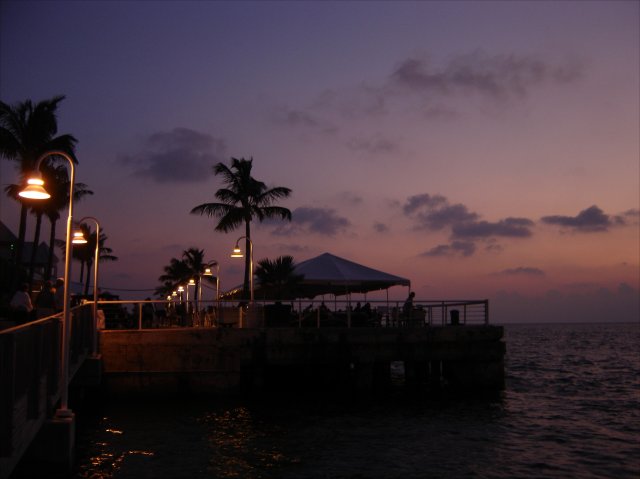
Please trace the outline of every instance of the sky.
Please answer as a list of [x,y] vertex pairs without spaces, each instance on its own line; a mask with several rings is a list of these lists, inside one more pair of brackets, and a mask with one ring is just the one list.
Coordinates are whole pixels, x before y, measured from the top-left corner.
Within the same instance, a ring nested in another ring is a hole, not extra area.
[[[271,186],[291,187],[293,195],[279,204],[292,210],[293,221],[253,224],[254,261],[289,254],[298,262],[328,252],[410,280],[417,299],[490,299],[492,321],[639,321],[640,255],[640,1],[476,2],[342,2],[2,1],[0,8],[0,99],[9,104],[66,95],[58,110],[59,133],[73,134],[78,141],[76,178],[95,193],[74,205],[74,218],[96,216],[118,261],[101,265],[101,285],[129,299],[150,295],[168,262],[189,247],[204,249],[206,259],[220,261],[222,290],[241,284],[243,263],[228,256],[242,230],[225,234],[214,231],[216,219],[189,214],[192,207],[215,200],[221,179],[213,174],[213,165],[234,158],[253,158],[253,176]],[[17,232],[19,205],[3,196],[0,200],[1,221]],[[1,161],[1,186],[19,181],[12,163]],[[391,288],[391,299],[405,299],[407,287]]]

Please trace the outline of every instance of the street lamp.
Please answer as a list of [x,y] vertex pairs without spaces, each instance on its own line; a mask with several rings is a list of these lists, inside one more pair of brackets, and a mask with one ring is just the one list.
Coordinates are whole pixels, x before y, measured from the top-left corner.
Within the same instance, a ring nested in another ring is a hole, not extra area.
[[[186,306],[187,314],[189,318],[192,318],[193,310],[193,305],[190,304],[189,299],[189,286],[194,286],[194,298],[192,298],[192,302],[193,301],[195,300],[196,290],[195,288],[196,284],[194,279],[192,278],[191,277],[185,287],[186,289]],[[196,304],[196,308],[200,306]]]
[[243,253],[239,247],[239,241],[244,238],[249,245],[249,271],[250,293],[250,304],[253,304],[254,300],[254,291],[253,268],[253,244],[251,239],[247,236],[243,236],[237,239],[233,252],[230,256],[233,258],[240,258],[244,257]]
[[75,173],[74,160],[66,153],[57,150],[47,152],[38,158],[34,168],[35,176],[28,180],[28,186],[18,194],[22,197],[30,199],[49,199],[50,195],[44,188],[44,184],[39,171],[43,161],[51,156],[61,157],[68,161],[70,170],[69,208],[66,231],[65,261],[64,274],[63,299],[63,330],[61,364],[61,392],[60,407],[56,412],[57,418],[72,418],[73,414],[68,405],[69,362],[70,320],[70,298],[69,294],[71,255],[71,234],[73,211],[73,204]]
[[[94,262],[93,295],[93,305],[92,310],[94,325],[93,352],[93,356],[96,357],[98,350],[98,320],[97,313],[98,291],[98,279],[99,259],[100,245],[99,247],[100,235],[100,225],[97,219],[90,216],[82,218],[78,223],[80,224],[86,220],[91,220],[95,222],[96,226],[96,241],[94,255]],[[84,237],[82,230],[74,231],[74,238],[71,242],[75,244],[82,243],[87,243],[87,241]],[[83,241],[79,239],[78,234],[82,237]]]
[[187,303],[189,300],[189,286],[194,286],[194,297],[195,295],[195,285],[196,287],[195,279],[191,278],[188,282],[186,286],[187,296]]
[[[220,269],[219,266],[219,262],[214,260],[206,265],[205,272],[204,270],[203,276],[213,276],[211,269],[212,265],[216,267],[216,304],[219,300],[219,273]],[[200,283],[200,295],[201,293],[201,281]]]

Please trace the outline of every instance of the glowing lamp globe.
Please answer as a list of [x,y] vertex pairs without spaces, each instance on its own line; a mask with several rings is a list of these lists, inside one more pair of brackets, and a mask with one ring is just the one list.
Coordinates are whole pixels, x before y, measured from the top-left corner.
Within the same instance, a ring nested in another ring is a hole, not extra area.
[[27,180],[27,186],[17,194],[22,198],[41,200],[48,199],[52,196],[43,188],[44,182],[41,178],[36,177],[32,177]]

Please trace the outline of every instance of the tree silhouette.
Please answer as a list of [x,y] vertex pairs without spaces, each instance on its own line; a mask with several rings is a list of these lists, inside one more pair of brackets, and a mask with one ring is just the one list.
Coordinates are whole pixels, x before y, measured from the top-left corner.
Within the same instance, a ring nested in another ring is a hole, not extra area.
[[291,213],[289,209],[274,205],[277,200],[289,197],[291,193],[291,189],[284,187],[276,187],[268,188],[264,182],[255,179],[251,175],[253,158],[249,160],[232,158],[230,167],[221,162],[214,166],[214,173],[221,176],[225,187],[218,189],[215,195],[219,202],[201,204],[192,209],[191,213],[220,218],[214,230],[225,232],[230,232],[244,225],[246,238],[245,245],[245,267],[243,289],[243,296],[246,300],[249,296],[249,281],[250,257],[248,253],[250,246],[252,220],[257,218],[260,222],[267,218],[279,218],[291,221]]
[[204,250],[191,247],[184,251],[181,259],[172,258],[167,266],[164,267],[164,274],[159,277],[159,280],[163,285],[156,289],[156,294],[161,297],[165,297],[173,291],[180,285],[184,285],[188,283],[190,279],[194,279],[196,283],[196,293],[194,299],[196,302],[199,300],[198,296],[200,276],[204,271],[205,267],[204,258]]
[[[58,105],[65,97],[59,96],[34,104],[30,99],[12,106],[0,101],[0,156],[15,162],[18,170],[23,178],[32,171],[38,158],[47,151],[57,150],[67,153],[75,162],[74,149],[77,141],[73,136],[66,134],[57,136],[57,123],[56,112]],[[25,238],[27,218],[28,202],[20,199],[21,207],[19,230],[15,261],[17,266],[21,265]],[[51,163],[56,163],[56,157],[47,160]],[[14,282],[18,279],[14,277]]]
[[[53,264],[53,254],[56,242],[55,232],[56,228],[56,223],[60,216],[60,211],[69,205],[69,178],[67,168],[63,165],[42,164],[41,171],[47,191],[52,197],[44,201],[40,200],[24,200],[23,202],[36,217],[36,225],[28,272],[28,282],[30,286],[33,281],[36,253],[40,240],[41,224],[44,214],[48,217],[51,224],[48,259],[44,271],[44,280],[51,279],[51,272]],[[79,200],[85,196],[93,193],[85,184],[76,182],[74,186],[74,202]],[[24,185],[10,184],[4,189],[8,196],[17,200],[22,200],[18,195]]]
[[[96,232],[92,231],[88,224],[83,223],[78,226],[82,231],[87,243],[73,246],[73,258],[81,261],[81,274],[80,281],[82,284],[84,278],[84,294],[88,294],[91,275],[91,271],[95,259],[96,237]],[[101,228],[99,240],[99,261],[118,261],[117,257],[111,254],[113,252],[111,248],[105,246],[105,243],[108,238]],[[83,277],[83,272],[86,265],[86,278]]]
[[[47,190],[52,196],[47,201],[41,202],[45,214],[48,218],[50,222],[50,233],[49,252],[46,271],[44,280],[49,279],[53,265],[54,245],[56,241],[56,230],[57,222],[60,218],[60,212],[69,206],[69,194],[70,188],[68,172],[67,168],[61,164],[55,167],[53,176],[50,181],[46,180]],[[74,185],[74,203],[81,200],[84,196],[93,195],[93,191],[89,190],[86,184],[76,182]]]
[[259,261],[255,272],[260,282],[260,289],[264,296],[276,299],[294,299],[296,296],[297,288],[304,275],[295,275],[295,265],[293,257],[289,255],[277,257],[274,261],[265,258]]

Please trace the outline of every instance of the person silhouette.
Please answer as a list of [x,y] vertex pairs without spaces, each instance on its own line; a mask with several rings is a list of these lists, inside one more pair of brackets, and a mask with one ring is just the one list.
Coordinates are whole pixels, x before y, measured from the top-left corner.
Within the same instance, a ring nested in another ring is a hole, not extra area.
[[406,318],[410,318],[409,317],[413,309],[413,300],[415,296],[415,292],[410,292],[403,306],[403,313]]

